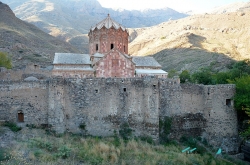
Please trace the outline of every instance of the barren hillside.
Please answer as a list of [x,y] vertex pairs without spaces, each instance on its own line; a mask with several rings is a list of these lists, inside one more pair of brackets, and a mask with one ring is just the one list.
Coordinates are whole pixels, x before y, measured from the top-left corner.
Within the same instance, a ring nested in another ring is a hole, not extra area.
[[59,40],[52,36],[42,31],[33,25],[25,22],[15,17],[15,15],[10,8],[6,5],[0,2],[0,52],[7,52],[12,55],[12,59],[14,68],[21,68],[28,63],[32,62],[34,63],[38,63],[45,66],[51,65],[53,57],[55,52],[78,52],[78,50],[67,43]]
[[218,70],[224,70],[226,65],[232,60],[240,60],[250,58],[250,24],[248,21],[250,18],[250,12],[244,11],[246,12],[239,12],[220,14],[213,14],[195,15],[185,18],[173,21],[164,22],[156,26],[146,28],[134,29],[130,29],[130,34],[132,42],[130,43],[129,48],[130,54],[139,56],[152,55],[162,64],[164,69],[167,70],[174,69],[179,71],[185,69],[195,71],[197,68],[211,65]]
[[102,7],[100,3],[96,0],[0,0],[3,2],[8,4],[12,9],[18,18],[33,24],[49,34],[67,42],[73,45],[78,48],[81,52],[88,53],[88,38],[87,34],[90,28],[100,21],[106,17],[109,12],[112,18],[126,27],[142,27],[156,25],[162,22],[167,21],[170,19],[177,19],[182,18],[188,15],[181,13],[169,8],[165,8],[161,9],[140,11],[135,10],[131,11],[127,10],[115,10],[108,8]]

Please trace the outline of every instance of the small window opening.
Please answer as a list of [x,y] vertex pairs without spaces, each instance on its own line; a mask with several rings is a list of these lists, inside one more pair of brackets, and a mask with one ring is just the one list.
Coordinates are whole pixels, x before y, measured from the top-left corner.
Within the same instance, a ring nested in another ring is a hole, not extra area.
[[98,93],[99,92],[97,88],[95,91],[95,93]]
[[114,48],[114,44],[112,42],[111,47],[112,50]]
[[123,88],[123,91],[126,92],[126,88]]
[[22,111],[19,111],[18,114],[18,122],[24,122],[24,115]]
[[154,83],[153,87],[156,88],[156,85]]
[[226,104],[227,106],[231,106],[231,99],[226,99]]
[[96,44],[96,51],[98,51],[98,44]]

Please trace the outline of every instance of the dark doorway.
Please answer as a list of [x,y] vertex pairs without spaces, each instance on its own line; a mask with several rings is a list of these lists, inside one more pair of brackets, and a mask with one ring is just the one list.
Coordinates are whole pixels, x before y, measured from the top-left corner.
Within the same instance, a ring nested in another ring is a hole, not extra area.
[[19,112],[18,113],[18,122],[24,122],[24,115],[21,111]]
[[114,44],[112,42],[111,47],[112,50],[114,48]]

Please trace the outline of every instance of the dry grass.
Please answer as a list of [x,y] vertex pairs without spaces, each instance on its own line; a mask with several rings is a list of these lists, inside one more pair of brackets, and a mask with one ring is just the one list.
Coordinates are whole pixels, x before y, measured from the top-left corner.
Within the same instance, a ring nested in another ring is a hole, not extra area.
[[[235,164],[223,160],[214,158],[213,156],[206,153],[202,155],[198,154],[191,154],[187,155],[180,152],[186,146],[174,145],[165,146],[163,145],[152,145],[139,140],[134,140],[124,141],[120,138],[118,147],[115,144],[115,138],[111,137],[104,138],[84,137],[76,135],[71,135],[67,134],[60,137],[46,134],[44,130],[34,129],[23,129],[21,132],[17,133],[17,144],[12,147],[10,151],[11,157],[8,161],[3,162],[3,164],[36,164],[40,165],[55,164],[64,164],[68,165],[79,164],[104,164],[102,165],[111,164],[120,164],[124,165],[131,164],[137,164],[154,165],[159,164],[163,165],[180,164],[186,165],[197,164],[203,165],[214,164],[226,165]],[[69,154],[64,159],[61,155],[66,154],[69,150]],[[62,148],[66,148],[66,150],[59,150]]]
[[[143,56],[148,55],[154,55],[155,57],[163,67],[167,71],[174,69],[178,71],[188,69],[186,70],[194,71],[201,67],[209,66],[211,62],[217,62],[220,66],[217,70],[222,70],[228,64],[229,60],[242,60],[250,57],[249,40],[250,29],[248,24],[244,23],[250,18],[250,12],[245,12],[244,17],[236,13],[195,15],[178,20],[165,22],[158,25],[147,28],[135,29],[134,33],[138,34],[136,38],[129,44],[129,53],[133,55]],[[210,56],[215,55],[217,56]]]

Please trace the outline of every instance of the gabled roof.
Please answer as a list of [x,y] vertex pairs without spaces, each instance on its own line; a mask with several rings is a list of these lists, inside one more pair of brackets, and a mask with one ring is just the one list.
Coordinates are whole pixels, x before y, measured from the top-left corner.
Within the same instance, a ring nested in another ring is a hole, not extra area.
[[100,53],[96,53],[92,56],[101,58],[105,55]]
[[89,54],[82,54],[66,53],[55,53],[55,55],[54,59],[53,64],[88,64],[90,65],[91,63]]
[[123,57],[128,59],[133,63],[135,62],[131,61],[131,57],[125,54],[121,53],[118,49],[115,48],[109,51],[104,54],[103,58],[99,58],[101,59],[97,61],[92,65],[95,65],[99,63],[101,61],[108,55],[112,52],[114,52],[114,51],[119,53],[119,55],[123,56]]
[[108,18],[106,18],[97,24],[95,24],[97,25],[93,27],[89,30],[93,30],[92,31],[97,28],[98,29],[102,29],[100,28],[107,27],[105,28],[110,29],[112,27],[116,29],[119,29],[120,28],[124,31],[127,29],[123,27],[123,26],[112,19],[111,20],[109,13],[107,17]]
[[152,57],[133,57],[132,60],[136,65],[137,66],[153,67],[161,67],[161,65]]
[[169,74],[163,70],[159,69],[135,69],[137,75],[138,74]]

